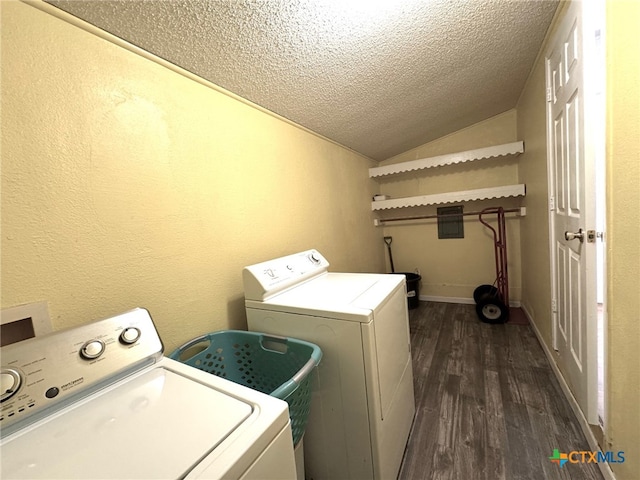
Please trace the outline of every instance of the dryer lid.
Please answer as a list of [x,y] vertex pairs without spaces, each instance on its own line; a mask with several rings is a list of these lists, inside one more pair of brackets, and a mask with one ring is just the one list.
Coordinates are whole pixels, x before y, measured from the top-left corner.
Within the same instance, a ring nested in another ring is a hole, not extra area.
[[253,406],[208,386],[159,367],[105,389],[3,440],[1,478],[57,479],[84,478],[118,478],[139,479],[162,478],[182,478],[204,457],[240,426],[252,414]]

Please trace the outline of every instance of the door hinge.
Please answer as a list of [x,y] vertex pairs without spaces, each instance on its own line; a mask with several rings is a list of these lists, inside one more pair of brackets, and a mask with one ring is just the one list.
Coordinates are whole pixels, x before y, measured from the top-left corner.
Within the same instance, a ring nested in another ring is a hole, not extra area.
[[547,102],[551,102],[552,100],[552,92],[550,87],[549,86],[546,90],[546,100]]
[[549,210],[551,211],[555,211],[555,199],[552,195],[550,198],[549,196]]
[[557,301],[554,297],[551,302],[552,313],[557,313]]

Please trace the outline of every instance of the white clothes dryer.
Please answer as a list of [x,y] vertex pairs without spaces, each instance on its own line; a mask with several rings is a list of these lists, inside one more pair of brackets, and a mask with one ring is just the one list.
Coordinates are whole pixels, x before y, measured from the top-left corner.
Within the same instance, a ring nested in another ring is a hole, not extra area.
[[1,404],[0,477],[4,479],[236,479],[296,479],[288,406],[285,402],[162,356],[163,346],[148,312],[143,309],[136,309],[114,317],[2,347]]
[[243,271],[246,309],[249,329],[306,340],[319,345],[323,352],[323,359],[317,370],[312,396],[311,409],[304,439],[304,460],[307,479],[319,480],[343,478],[360,479],[390,479],[397,478],[415,411],[405,275],[328,272],[329,262],[315,249],[246,267]]

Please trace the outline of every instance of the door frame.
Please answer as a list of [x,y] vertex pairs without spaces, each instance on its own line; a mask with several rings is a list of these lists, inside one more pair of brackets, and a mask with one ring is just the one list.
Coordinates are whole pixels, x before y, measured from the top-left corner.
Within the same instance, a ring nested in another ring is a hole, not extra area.
[[598,403],[598,415],[603,433],[606,423],[607,401],[607,344],[608,332],[607,309],[607,289],[606,232],[606,53],[606,9],[605,0],[593,0],[589,5],[589,25],[595,34],[591,73],[595,96],[594,103],[594,136],[596,188],[596,219],[595,230],[601,233],[596,242],[596,268],[598,275],[596,290],[597,299],[601,298],[602,310],[598,318],[598,328],[602,330],[598,337],[598,348],[602,348],[602,359],[598,360],[598,366],[602,374],[602,383],[603,397],[602,404]]

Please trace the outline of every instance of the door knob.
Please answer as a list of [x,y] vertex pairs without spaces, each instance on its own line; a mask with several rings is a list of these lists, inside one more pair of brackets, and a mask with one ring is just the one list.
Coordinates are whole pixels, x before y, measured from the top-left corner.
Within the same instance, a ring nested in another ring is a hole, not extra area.
[[571,232],[565,231],[564,234],[565,240],[570,241],[576,239],[577,239],[582,243],[584,240],[584,233],[582,229],[580,228],[578,232]]

